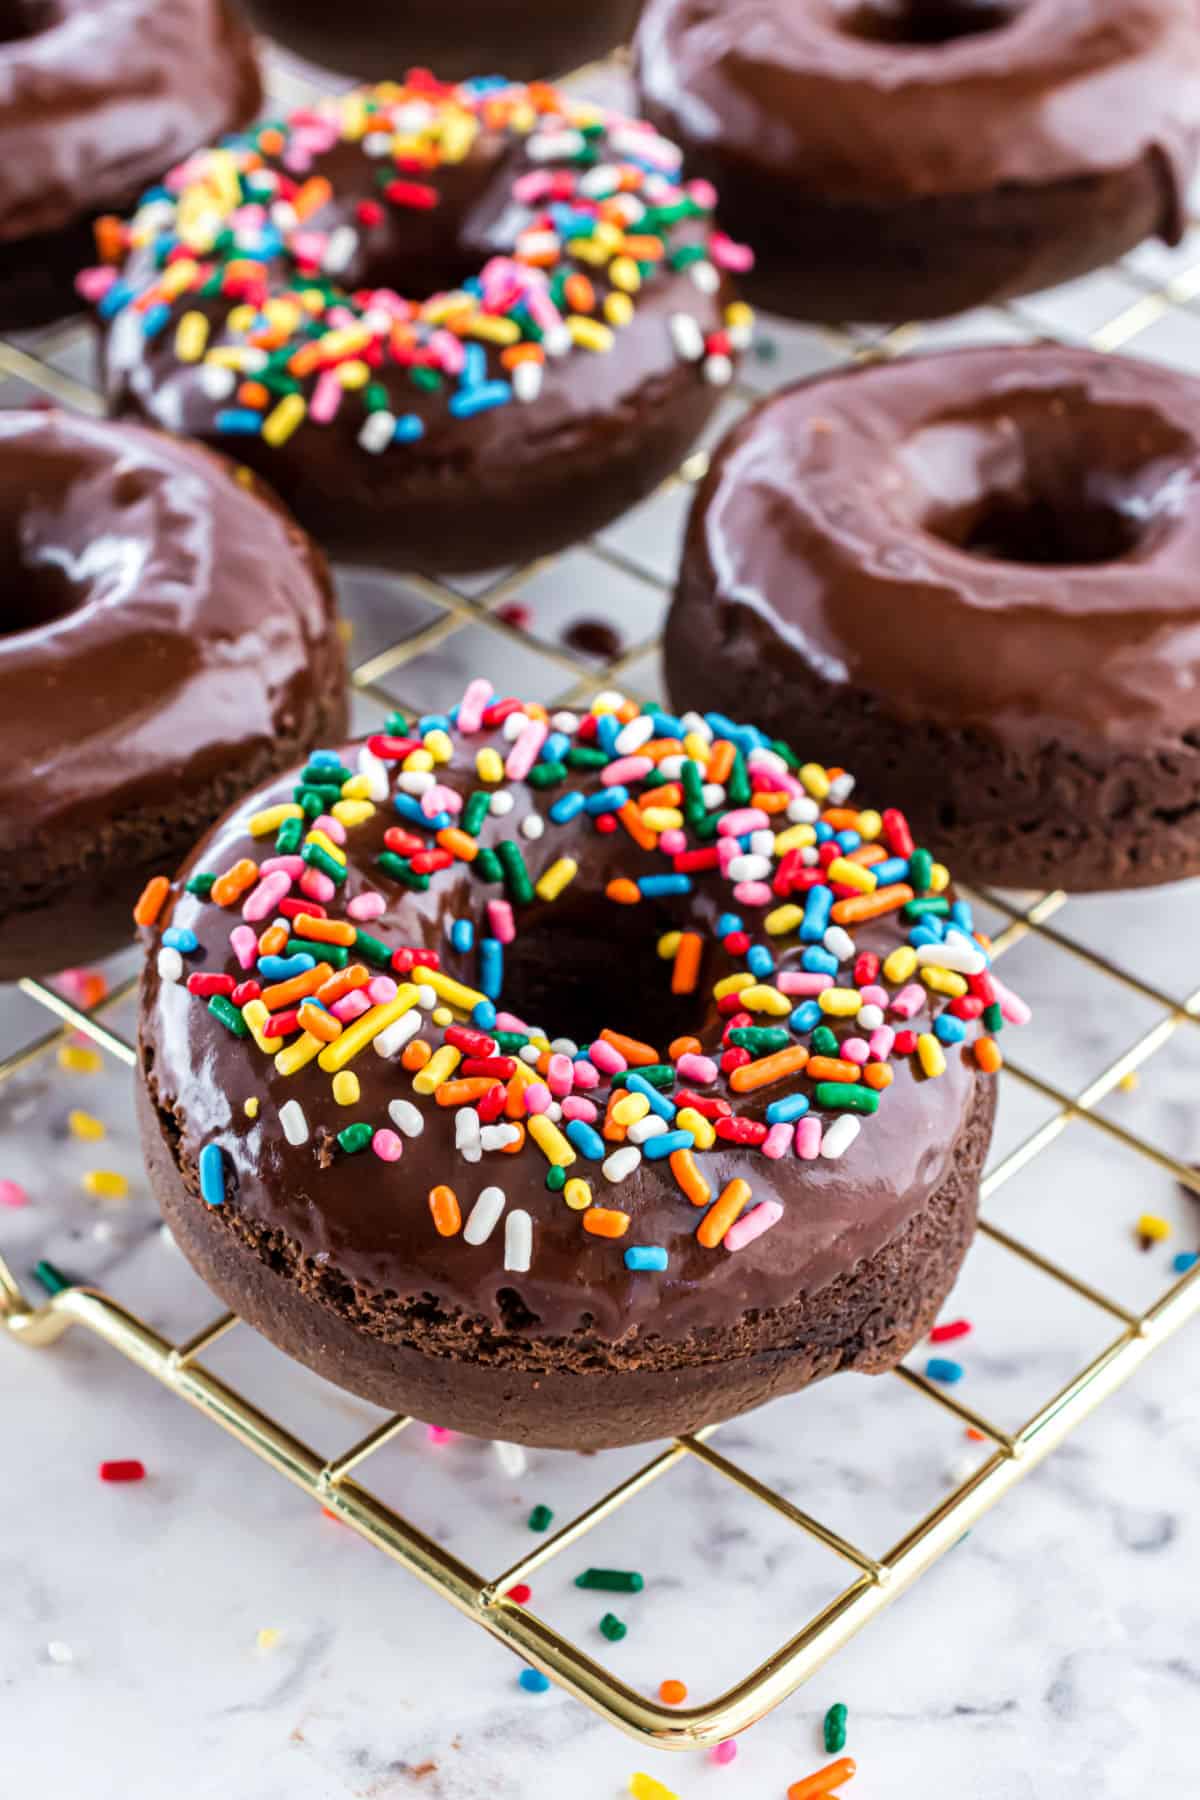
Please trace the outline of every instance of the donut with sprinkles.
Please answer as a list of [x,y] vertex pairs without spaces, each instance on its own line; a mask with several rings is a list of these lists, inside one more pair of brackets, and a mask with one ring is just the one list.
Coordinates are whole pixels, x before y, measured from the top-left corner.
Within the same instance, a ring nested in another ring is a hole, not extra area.
[[101,262],[78,279],[104,330],[104,379],[112,408],[213,443],[262,473],[327,549],[346,556],[442,572],[480,570],[554,551],[608,523],[675,470],[714,408],[752,329],[751,311],[735,298],[730,277],[753,259],[715,226],[713,187],[687,178],[677,149],[647,125],[546,85],[484,80],[449,86],[413,70],[404,80],[356,90],[225,140],[174,168],[126,222],[109,216],[96,229]]
[[582,1449],[691,1431],[836,1370],[890,1368],[934,1321],[973,1234],[980,1169],[990,1136],[1002,1032],[1030,1015],[993,969],[989,942],[931,850],[914,842],[903,814],[860,797],[854,778],[718,713],[673,715],[608,692],[579,714],[502,697],[477,678],[445,716],[393,715],[366,741],[318,754],[229,813],[140,917],[150,947],[142,993],[140,1117],[151,1180],[180,1246],[225,1301],[289,1353],[371,1401],[479,1435]]

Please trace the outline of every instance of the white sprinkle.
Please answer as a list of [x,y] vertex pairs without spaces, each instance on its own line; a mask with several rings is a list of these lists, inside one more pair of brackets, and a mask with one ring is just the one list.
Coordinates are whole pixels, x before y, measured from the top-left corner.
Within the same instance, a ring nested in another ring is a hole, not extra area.
[[685,736],[694,734],[711,743],[714,735],[712,729],[701,715],[694,711],[687,711],[681,717],[680,722],[684,728]]
[[467,1163],[477,1163],[482,1156],[481,1123],[477,1109],[469,1106],[457,1108],[455,1115],[455,1149]]
[[389,1102],[388,1109],[389,1116],[399,1132],[406,1137],[413,1138],[420,1136],[424,1128],[424,1120],[421,1112],[412,1102],[397,1098]]
[[606,1179],[611,1183],[616,1184],[626,1179],[637,1168],[641,1161],[641,1152],[635,1145],[625,1144],[610,1154],[602,1164],[602,1171]]
[[200,384],[205,397],[215,402],[223,401],[233,393],[236,386],[236,377],[233,370],[217,364],[205,364],[200,370]]
[[597,164],[587,171],[579,180],[577,186],[578,193],[593,198],[606,198],[618,191],[620,184],[620,172],[617,166],[612,164]]
[[847,961],[855,956],[855,942],[841,926],[833,925],[826,930],[823,940],[824,948],[841,962]]
[[618,712],[625,704],[625,695],[615,690],[605,690],[594,698],[592,703],[593,711],[598,714],[605,712]]
[[662,758],[657,765],[659,770],[667,781],[675,781],[679,779],[685,762],[692,760],[677,754]]
[[702,799],[707,810],[711,811],[720,809],[723,805],[725,800],[725,790],[723,785],[715,783],[703,783],[702,788]]
[[512,742],[516,740],[530,722],[528,715],[519,710],[507,715],[502,725],[502,734],[507,741]]
[[502,1474],[511,1479],[518,1479],[526,1473],[528,1462],[526,1452],[522,1446],[501,1440],[493,1440],[493,1449]]
[[532,1254],[532,1220],[529,1213],[521,1209],[515,1209],[508,1214],[505,1221],[505,1245],[504,1266],[507,1271],[523,1273],[529,1271]]
[[502,1150],[519,1139],[521,1130],[514,1124],[506,1123],[483,1127],[481,1134],[481,1147],[485,1152]]
[[70,1645],[60,1640],[50,1640],[46,1646],[46,1653],[50,1661],[61,1666],[72,1664],[75,1658],[75,1653]]
[[947,941],[938,944],[922,945],[917,950],[918,967],[938,967],[964,975],[981,974],[987,966],[987,961],[982,951],[962,942]]
[[627,1127],[627,1139],[635,1145],[640,1145],[648,1139],[665,1133],[668,1129],[667,1122],[655,1113],[649,1113]]
[[544,365],[539,361],[527,360],[518,363],[511,371],[510,378],[513,395],[519,403],[530,404],[538,398],[542,389],[544,377]]
[[393,441],[396,420],[389,410],[382,409],[369,414],[364,421],[357,438],[359,445],[370,454],[381,454]]
[[551,1053],[561,1054],[574,1058],[579,1048],[578,1044],[572,1039],[564,1037],[552,1039],[550,1045]]
[[545,822],[539,814],[531,813],[522,822],[520,828],[521,834],[528,840],[535,841],[541,838],[545,830]]
[[876,1029],[885,1022],[885,1016],[883,1010],[876,1005],[869,1004],[861,1006],[856,1019],[856,1027],[868,1031]]
[[397,784],[402,791],[419,797],[436,785],[436,776],[430,771],[407,771],[400,774]]
[[856,784],[856,779],[853,774],[846,770],[831,780],[828,798],[828,803],[835,805],[842,805],[849,797],[853,791]]
[[389,778],[387,764],[364,745],[358,753],[357,764],[358,773],[364,777],[368,784],[368,797],[376,803],[387,800],[389,792]]
[[861,1119],[849,1114],[841,1114],[825,1131],[821,1146],[821,1155],[828,1159],[836,1160],[842,1156],[858,1135],[861,1128]]
[[525,152],[530,161],[537,162],[553,161],[561,159],[569,162],[584,151],[586,143],[582,133],[577,130],[568,128],[556,131],[539,131],[526,138]]
[[702,372],[705,380],[714,387],[723,387],[732,381],[734,370],[732,360],[722,352],[706,356],[704,360]]
[[506,816],[512,809],[514,804],[514,797],[509,791],[502,789],[491,794],[489,802],[489,811],[491,815],[498,817]]
[[569,329],[564,324],[548,327],[542,341],[542,347],[547,356],[557,359],[566,355],[574,347]]
[[752,345],[754,332],[752,324],[744,323],[732,326],[726,326],[726,333],[733,348],[739,351],[746,351]]
[[562,1109],[561,1104],[557,1101],[552,1101],[545,1110],[545,1116],[556,1124],[562,1120]]
[[634,755],[653,738],[655,729],[654,718],[646,715],[639,715],[624,726],[615,739],[615,750],[617,755],[622,757]]
[[532,1065],[536,1065],[541,1053],[534,1044],[526,1044],[518,1049],[517,1053],[520,1060]]
[[181,953],[173,946],[164,946],[159,950],[156,962],[157,971],[161,980],[173,983],[180,981],[184,971],[184,965]]
[[465,1241],[473,1245],[483,1244],[487,1240],[503,1213],[506,1202],[505,1192],[497,1186],[488,1186],[482,1190],[467,1219],[462,1234]]
[[114,1236],[112,1223],[103,1219],[93,1225],[91,1235],[97,1241],[104,1243],[110,1242]]
[[357,251],[359,243],[359,234],[350,225],[342,225],[335,228],[329,237],[322,262],[325,271],[336,275],[345,271]]
[[769,828],[752,831],[750,835],[750,851],[753,855],[768,857],[774,855],[775,845],[775,832]]
[[771,861],[765,856],[742,855],[731,858],[725,866],[725,874],[728,880],[733,882],[754,881],[766,878],[771,872]]
[[309,1127],[303,1108],[297,1100],[293,1098],[286,1101],[279,1109],[279,1122],[288,1143],[297,1146],[302,1145],[309,1140]]
[[787,818],[791,823],[814,823],[819,818],[820,808],[817,802],[808,796],[796,796],[790,800],[787,809]]
[[578,732],[579,720],[575,713],[564,710],[551,715],[551,724],[554,730],[569,736]]
[[691,315],[677,312],[669,318],[669,329],[676,352],[683,360],[699,362],[704,355],[704,336],[696,319]]
[[720,286],[720,275],[715,265],[708,261],[697,261],[689,266],[689,275],[695,286],[704,294],[713,294]]
[[369,157],[379,158],[391,154],[394,140],[391,133],[379,132],[372,132],[365,135],[361,140],[362,148]]
[[427,1011],[433,1010],[438,1004],[438,997],[433,987],[423,983],[418,985],[417,992],[417,1000],[420,1007]]

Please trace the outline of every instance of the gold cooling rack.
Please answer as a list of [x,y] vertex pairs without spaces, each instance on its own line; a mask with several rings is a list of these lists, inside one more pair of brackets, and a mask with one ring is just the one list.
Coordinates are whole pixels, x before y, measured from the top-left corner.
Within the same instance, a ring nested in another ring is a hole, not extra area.
[[[864,1625],[907,1589],[1182,1325],[1200,1312],[1200,1263],[1180,1278],[1145,1312],[1131,1311],[985,1218],[980,1231],[1000,1249],[1039,1270],[1113,1321],[1117,1335],[1015,1432],[1007,1432],[913,1370],[901,1367],[892,1376],[982,1435],[992,1448],[982,1463],[877,1559],[719,1453],[705,1432],[673,1442],[506,1570],[489,1576],[450,1554],[362,1484],[366,1461],[412,1422],[393,1416],[344,1453],[328,1460],[208,1370],[201,1359],[207,1350],[242,1321],[225,1313],[183,1344],[170,1343],[109,1295],[80,1286],[66,1289],[31,1307],[0,1255],[0,1322],[19,1346],[48,1347],[74,1324],[89,1330],[203,1413],[514,1651],[633,1737],[666,1749],[707,1746],[741,1731],[789,1696]],[[821,1544],[850,1567],[847,1586],[771,1656],[711,1703],[689,1709],[668,1708],[635,1691],[508,1593],[690,1457],[699,1461]],[[1157,1020],[1081,1092],[1070,1094],[1009,1061],[1004,1078],[1024,1083],[1055,1109],[1043,1124],[985,1176],[984,1202],[1080,1119],[1200,1194],[1200,1174],[1095,1111],[1121,1080],[1159,1051],[1180,1027],[1200,1026],[1200,991],[1175,999],[1060,934],[1051,923],[1067,902],[1057,891],[1020,907],[993,893],[984,898],[1009,921],[994,942],[999,955],[1033,932],[1054,954],[1080,960],[1089,974],[1154,1004]],[[496,609],[519,593],[543,564],[510,573],[470,599],[439,583],[409,577],[406,584],[438,608],[433,623],[354,668],[351,687],[392,707],[398,697],[376,685],[467,626],[515,635]],[[103,1014],[130,991],[128,981],[87,1014],[35,979],[18,985],[61,1023],[0,1062],[0,1083],[52,1046],[66,1030],[80,1031],[110,1056],[132,1067],[135,1048],[103,1024]],[[15,378],[63,404],[99,412],[98,396],[51,362],[83,328],[73,323],[26,345],[0,342],[0,377]],[[1094,347],[1114,352],[1200,296],[1200,255],[1159,287],[1143,279],[1140,293],[1088,336]],[[562,706],[624,681],[633,664],[655,651],[656,639],[646,639],[597,668],[539,640],[536,650],[563,669]],[[824,334],[833,352],[848,360],[890,355],[921,343],[921,327],[904,326],[872,339],[845,332]],[[660,593],[663,585],[635,560],[595,542],[588,553]],[[295,104],[313,91],[283,73],[274,83],[277,102]],[[676,480],[696,482],[705,470],[702,452],[690,459]],[[1031,322],[1015,311],[1010,320],[1028,337]],[[742,401],[758,395],[735,387]]]

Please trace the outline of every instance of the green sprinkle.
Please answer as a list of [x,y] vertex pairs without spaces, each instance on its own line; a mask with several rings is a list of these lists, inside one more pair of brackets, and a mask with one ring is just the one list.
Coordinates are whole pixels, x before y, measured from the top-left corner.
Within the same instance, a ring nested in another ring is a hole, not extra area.
[[706,809],[703,798],[703,779],[697,763],[689,757],[684,760],[681,767],[680,776],[681,783],[688,808],[694,808],[699,816],[704,816]]
[[480,847],[476,856],[470,865],[473,873],[477,878],[486,883],[497,883],[503,879],[504,873],[502,865],[495,851],[486,847]]
[[407,861],[389,851],[384,851],[376,858],[377,866],[394,879],[417,891],[425,892],[430,886],[430,875],[415,873]]
[[667,1089],[675,1085],[677,1074],[672,1064],[651,1064],[613,1074],[611,1087],[624,1087],[628,1085],[628,1077],[632,1074],[637,1074],[659,1089]]
[[585,745],[575,745],[567,750],[564,759],[570,769],[596,769],[605,767],[611,759],[604,751]]
[[293,790],[293,799],[307,810],[313,805],[319,802],[321,811],[326,811],[341,800],[341,785],[302,780]]
[[693,833],[701,844],[715,840],[718,834],[719,816],[713,812],[697,819],[689,820]]
[[567,764],[560,761],[547,761],[535,764],[526,778],[529,785],[536,789],[545,789],[565,780],[568,774]]
[[294,817],[285,820],[276,837],[276,852],[281,855],[291,855],[298,851],[303,837],[304,821]]
[[529,1529],[536,1532],[543,1532],[549,1528],[553,1518],[553,1511],[546,1504],[538,1504],[532,1510],[528,1519]]
[[915,899],[907,902],[903,909],[903,914],[906,919],[917,920],[927,916],[948,916],[950,911],[950,901],[943,895]]
[[552,1192],[561,1192],[565,1187],[567,1177],[565,1168],[558,1165],[551,1165],[547,1172],[545,1179],[545,1187]]
[[75,1285],[73,1280],[47,1259],[41,1259],[35,1265],[33,1273],[40,1284],[51,1295],[64,1291]]
[[933,857],[929,851],[919,847],[912,852],[909,862],[909,880],[916,894],[923,894],[928,892],[932,875]]
[[529,904],[535,899],[535,892],[520,848],[512,839],[504,839],[497,845],[496,853],[500,861],[507,889],[512,900],[518,904]]
[[244,1038],[249,1035],[249,1028],[244,1020],[240,1011],[226,995],[214,995],[209,999],[208,1010],[231,1032],[237,1037]]
[[644,1579],[640,1572],[590,1567],[575,1578],[575,1584],[578,1588],[614,1592],[634,1593],[641,1592],[644,1587]]
[[333,967],[340,970],[346,967],[350,957],[350,948],[314,939],[296,937],[288,940],[284,954],[291,956],[298,954],[307,954],[315,957],[317,961],[327,962]]
[[192,877],[186,884],[186,892],[202,899],[208,899],[216,879],[215,875],[211,873],[202,873]]
[[490,796],[485,790],[474,790],[464,805],[461,817],[461,829],[471,836],[476,838],[488,815]]
[[800,759],[787,743],[779,739],[775,739],[770,742],[770,749],[781,758],[792,772],[797,772],[802,765]]
[[491,1033],[500,1051],[506,1055],[514,1054],[530,1042],[526,1034],[513,1031],[506,1031],[497,1029]]
[[409,369],[409,378],[412,384],[422,390],[429,392],[440,391],[443,384],[441,376],[433,369],[417,366]]
[[677,270],[683,269],[699,261],[707,261],[707,249],[701,245],[687,245],[673,251],[669,259],[671,267]]
[[601,1634],[610,1642],[620,1642],[627,1634],[628,1627],[615,1615],[609,1612],[602,1617],[599,1627]]
[[813,1030],[811,1040],[811,1048],[816,1054],[837,1056],[840,1048],[839,1042],[835,1034],[828,1026],[820,1025]]
[[372,1125],[361,1120],[346,1127],[337,1133],[337,1141],[347,1153],[354,1154],[365,1150],[371,1142],[374,1132]]
[[841,1703],[836,1703],[829,1708],[824,1718],[824,1746],[827,1753],[835,1753],[844,1749],[847,1739],[847,1707]]
[[387,735],[404,737],[409,735],[409,727],[407,718],[401,711],[394,710],[389,713],[385,722],[384,730]]
[[300,852],[302,861],[325,874],[338,886],[346,881],[346,867],[329,854],[320,844],[306,842]]
[[815,1099],[817,1105],[828,1110],[869,1115],[877,1112],[880,1102],[879,1095],[876,1091],[858,1084],[835,1082],[818,1082],[815,1087]]
[[392,953],[389,946],[358,927],[354,948],[369,961],[383,967],[390,967]]
[[752,796],[752,791],[744,757],[739,749],[735,755],[726,786],[726,795],[730,806],[735,808],[748,806]]
[[787,1049],[792,1042],[791,1034],[783,1028],[755,1027],[743,1027],[731,1030],[728,1035],[732,1044],[751,1051],[756,1057]]
[[993,1002],[983,1009],[982,1021],[987,1030],[995,1035],[1004,1028],[1004,1020],[999,1002]]
[[353,771],[343,765],[337,764],[309,764],[300,772],[299,781],[302,785],[332,790],[334,781],[338,784],[339,798],[341,784],[352,777]]

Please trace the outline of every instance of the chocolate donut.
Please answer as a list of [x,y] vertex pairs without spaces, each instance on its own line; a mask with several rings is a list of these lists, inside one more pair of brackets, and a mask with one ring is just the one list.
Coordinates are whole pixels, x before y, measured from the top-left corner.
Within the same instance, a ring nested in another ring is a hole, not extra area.
[[442,571],[479,570],[549,552],[590,533],[639,499],[676,467],[714,407],[750,325],[748,309],[732,301],[721,263],[742,258],[711,226],[712,189],[679,180],[677,151],[648,128],[546,87],[480,83],[449,89],[414,71],[406,82],[357,91],[193,159],[147,199],[125,234],[121,269],[94,270],[84,282],[106,324],[105,377],[112,408],[224,446],[260,470],[318,539],[335,554]]
[[270,497],[209,452],[135,427],[110,426],[65,414],[0,411],[0,524],[10,559],[10,590],[0,639],[0,711],[7,743],[0,769],[0,980],[44,972],[104,955],[129,939],[129,907],[163,859],[178,856],[220,809],[344,722],[341,651],[324,560]]
[[1200,135],[1200,11],[1191,0],[648,0],[636,44],[637,74],[645,114],[684,146],[691,167],[721,184],[723,219],[755,245],[758,265],[745,290],[755,302],[800,318],[892,320],[942,315],[1059,283],[1116,258],[1153,233],[1175,244],[1184,229],[1183,199]]
[[38,324],[73,309],[75,273],[93,252],[93,221],[100,215],[130,208],[147,182],[184,155],[223,131],[252,119],[262,98],[251,38],[220,0],[4,0],[0,7],[0,330]]
[[[883,363],[789,388],[753,412],[723,442],[694,504],[664,648],[669,689],[720,707],[753,689],[764,724],[880,773],[919,833],[938,842],[963,880],[1084,890],[1142,885],[1200,874],[1200,384],[1172,370],[1083,350],[1046,346],[973,349]],[[695,643],[712,648],[700,664]]]
[[718,714],[675,718],[603,695],[583,718],[500,699],[476,680],[449,717],[390,718],[382,735],[320,757],[236,807],[188,859],[157,919],[196,948],[149,958],[142,991],[140,1121],[153,1185],[180,1246],[224,1300],[287,1352],[371,1401],[476,1434],[578,1449],[638,1441],[694,1429],[841,1368],[888,1369],[932,1323],[971,1238],[1000,1055],[994,1032],[1028,1011],[999,981],[943,866],[913,843],[902,814],[860,808],[850,775],[815,764]]
[[511,79],[527,80],[566,73],[627,41],[636,21],[642,0],[589,0],[587,5],[565,5],[559,0],[403,0],[390,6],[377,0],[345,0],[336,8],[320,0],[240,0],[255,25],[295,53],[325,67],[364,78],[375,77],[381,67],[405,67],[414,62],[436,69],[445,80],[461,80],[481,70],[502,72]]

